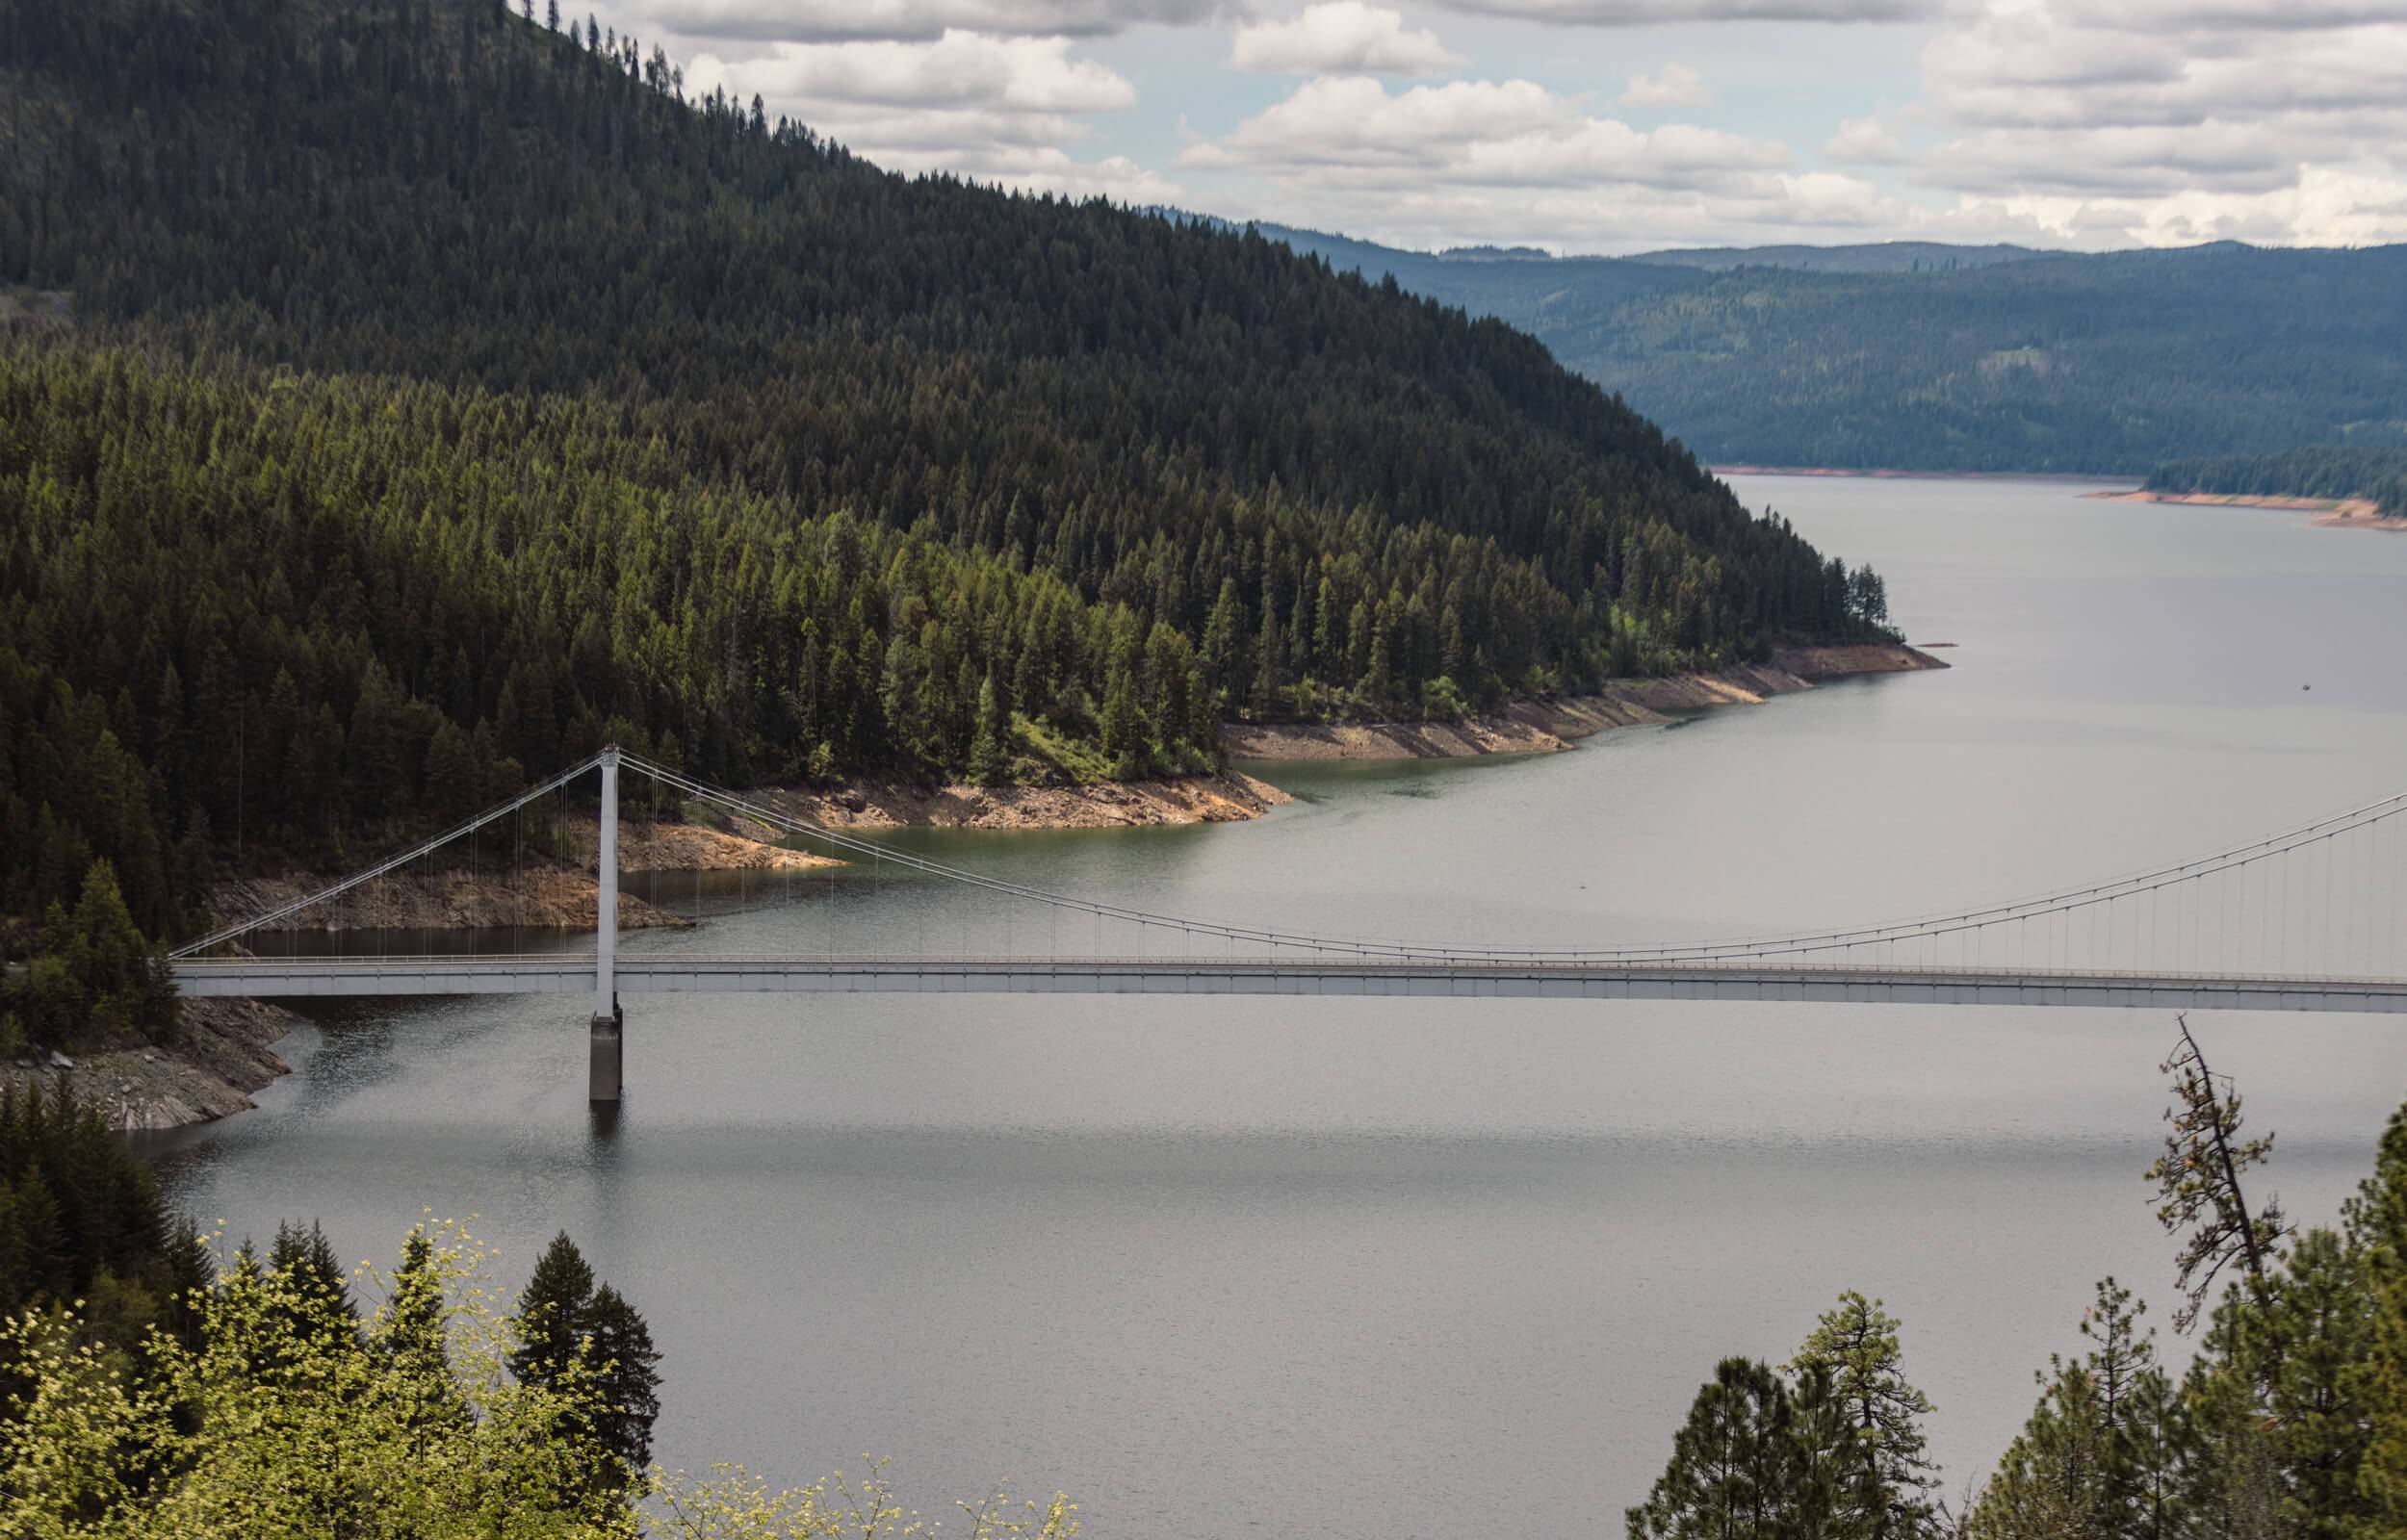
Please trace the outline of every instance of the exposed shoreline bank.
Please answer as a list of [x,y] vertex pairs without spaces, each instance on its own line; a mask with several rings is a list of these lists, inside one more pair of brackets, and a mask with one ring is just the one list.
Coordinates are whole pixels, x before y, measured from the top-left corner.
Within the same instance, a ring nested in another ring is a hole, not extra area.
[[301,1021],[280,1007],[253,1000],[178,1000],[176,1041],[163,1048],[133,1040],[39,1052],[31,1058],[0,1064],[0,1081],[19,1088],[39,1086],[47,1097],[70,1091],[79,1102],[98,1108],[108,1124],[122,1133],[161,1132],[215,1120],[255,1107],[253,1096],[292,1068],[274,1049]]
[[1930,654],[1902,644],[1878,643],[1778,650],[1771,663],[1660,678],[1611,680],[1597,692],[1547,700],[1518,701],[1496,712],[1455,722],[1242,725],[1224,730],[1231,757],[1248,759],[1423,759],[1561,752],[1583,738],[1618,728],[1661,724],[1679,714],[1729,706],[1760,704],[1773,696],[1808,690],[1819,680],[1865,675],[1945,669],[1950,665]]
[[[495,850],[487,866],[394,873],[318,905],[279,929],[331,933],[379,930],[593,927],[600,889],[592,871],[599,842],[594,818],[569,819],[563,831],[574,862],[545,857],[527,861]],[[771,842],[772,831],[740,823],[733,832],[686,823],[659,824],[630,817],[621,822],[619,866],[622,872],[808,869],[841,862]],[[227,879],[212,888],[212,909],[224,921],[243,921],[303,898],[328,880],[318,873],[289,872],[268,877]],[[675,928],[691,923],[622,889],[617,914],[620,929]]]
[[[1886,643],[1780,650],[1771,663],[1663,678],[1612,681],[1598,692],[1548,701],[1518,701],[1498,712],[1459,722],[1230,725],[1224,733],[1232,757],[1396,759],[1559,752],[1594,733],[1810,689],[1818,680],[1947,668],[1946,662],[1915,648]],[[1275,785],[1234,769],[1221,774],[1059,787],[919,786],[897,781],[759,791],[762,801],[831,829],[1091,829],[1248,821],[1294,799]],[[101,1044],[87,1052],[0,1066],[0,1075],[73,1088],[123,1132],[154,1132],[214,1120],[254,1107],[252,1095],[290,1069],[273,1048],[301,1018],[261,1001],[180,1001],[181,1031],[174,1046]],[[597,828],[586,818],[566,827],[569,860],[524,863],[496,855],[490,868],[396,874],[330,901],[293,928],[333,933],[377,929],[588,928],[595,922]],[[803,870],[841,863],[774,842],[775,830],[738,818],[726,830],[629,818],[620,828],[623,871]],[[300,872],[221,882],[213,894],[219,915],[239,921],[307,895],[319,879]],[[625,930],[691,924],[622,890],[618,923]]]
[[1857,468],[1744,464],[1717,464],[1706,467],[1713,475],[1722,476],[1963,480],[1970,481],[2038,481],[2076,484],[2121,484],[2130,477],[2093,473],[2024,471],[1961,471],[1891,468]]
[[1233,772],[1059,786],[923,786],[898,781],[860,782],[830,789],[793,788],[767,794],[784,810],[826,827],[852,829],[927,828],[1015,830],[1141,827],[1244,821],[1292,800],[1284,791],[1247,775]]
[[2088,495],[2106,500],[2208,506],[2249,507],[2318,514],[2311,523],[2318,527],[2339,527],[2391,531],[2407,530],[2407,518],[2382,515],[2374,500],[2366,498],[2331,499],[2257,494],[2169,493],[2143,488],[2123,492],[2101,492]]

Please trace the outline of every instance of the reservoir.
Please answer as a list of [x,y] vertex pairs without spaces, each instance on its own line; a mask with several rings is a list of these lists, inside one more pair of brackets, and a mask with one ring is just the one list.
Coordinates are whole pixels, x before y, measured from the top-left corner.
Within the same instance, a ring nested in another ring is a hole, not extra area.
[[[2172,1256],[2140,1174],[2158,1149],[2171,1019],[2141,1012],[1401,1000],[630,996],[624,1114],[607,1129],[587,1116],[583,999],[483,999],[330,1008],[285,1046],[298,1068],[245,1116],[170,1139],[159,1158],[174,1203],[239,1238],[319,1218],[345,1257],[386,1261],[422,1211],[476,1219],[513,1288],[559,1227],[646,1314],[664,1357],[656,1454],[672,1467],[737,1461],[784,1483],[885,1454],[910,1503],[932,1515],[1006,1478],[1028,1496],[1070,1490],[1095,1537],[1267,1527],[1365,1539],[1449,1531],[1472,1515],[1508,1535],[1611,1532],[1655,1476],[1695,1387],[1726,1353],[1785,1361],[1841,1289],[1862,1289],[1902,1319],[1905,1371],[1938,1406],[1928,1427],[1951,1501],[2004,1450],[2103,1274],[2140,1292],[2171,1357]],[[1822,548],[1878,566],[1909,640],[1944,644],[1950,671],[1851,680],[1539,757],[1468,762],[1252,766],[1299,800],[1254,823],[1183,829],[891,835],[893,843],[1017,881],[1222,921],[1470,945],[1614,944],[1876,922],[2016,897],[2178,860],[2390,794],[2407,778],[2407,537],[2312,527],[2295,513],[2100,501],[2068,481],[1736,478],[1745,501],[1783,512]],[[1092,933],[872,861],[771,886],[631,877],[634,889],[705,924],[622,937],[622,950],[1156,951],[1178,939]],[[2407,1088],[2407,1020],[2215,1014],[2196,1025],[2277,1147],[2266,1184],[2300,1221],[2329,1221]]]

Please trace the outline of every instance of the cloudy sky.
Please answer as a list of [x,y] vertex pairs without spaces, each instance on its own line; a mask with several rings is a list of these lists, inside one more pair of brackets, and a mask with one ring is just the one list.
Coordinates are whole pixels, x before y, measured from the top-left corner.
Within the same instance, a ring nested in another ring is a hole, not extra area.
[[1679,244],[1929,239],[2102,247],[2234,238],[2265,244],[2357,244],[2407,239],[2407,0],[609,0],[594,13],[685,63],[688,93],[716,87],[814,126],[886,166],[1324,228],[1419,248],[1492,241],[1573,252],[1623,252]]

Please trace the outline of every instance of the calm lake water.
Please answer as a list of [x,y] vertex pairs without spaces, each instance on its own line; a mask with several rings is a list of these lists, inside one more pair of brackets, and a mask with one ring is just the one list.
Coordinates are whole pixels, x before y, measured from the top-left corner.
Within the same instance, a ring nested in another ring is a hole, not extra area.
[[[2112,1271],[2169,1316],[2171,1261],[2139,1175],[2156,1145],[2169,1018],[2135,1013],[1628,1004],[630,997],[625,1116],[608,1135],[587,1120],[582,999],[348,1007],[288,1044],[300,1067],[250,1115],[178,1138],[161,1159],[178,1203],[263,1238],[283,1218],[322,1217],[343,1252],[385,1259],[419,1213],[476,1214],[512,1285],[558,1226],[647,1314],[666,1359],[658,1453],[674,1466],[732,1460],[794,1482],[877,1450],[926,1511],[1007,1478],[1032,1496],[1070,1489],[1096,1537],[1264,1529],[1343,1536],[1610,1533],[1660,1467],[1686,1404],[1721,1354],[1785,1358],[1840,1289],[1863,1288],[1903,1318],[1907,1370],[1938,1404],[1929,1431],[1952,1495],[1988,1465],[2030,1410],[2032,1370],[2065,1349],[2094,1279]],[[2175,860],[2395,790],[2407,757],[2407,687],[2398,665],[2407,538],[2311,527],[2286,512],[2100,502],[2063,482],[1740,479],[1750,506],[1774,505],[1828,549],[1879,565],[1909,635],[1952,644],[1952,672],[1851,681],[1545,757],[1446,765],[1268,767],[1301,801],[1255,824],[1187,830],[908,837],[963,865],[1211,917],[1462,941],[1723,934],[1922,913]],[[2279,1143],[2272,1183],[2298,1219],[2330,1218],[2407,1087],[2407,1022],[2220,1014],[2198,1023]],[[774,906],[622,943],[630,950],[1119,946],[873,865],[780,888]]]

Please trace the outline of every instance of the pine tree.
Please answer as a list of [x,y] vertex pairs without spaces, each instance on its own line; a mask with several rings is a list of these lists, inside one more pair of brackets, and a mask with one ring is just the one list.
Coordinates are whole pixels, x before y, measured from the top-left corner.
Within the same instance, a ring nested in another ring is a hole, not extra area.
[[1008,768],[1004,739],[1009,727],[1002,711],[994,673],[990,668],[978,689],[975,732],[969,765],[969,779],[972,784],[996,786],[1007,778]]
[[1820,1533],[1824,1520],[1787,1385],[1765,1364],[1741,1358],[1724,1359],[1695,1398],[1684,1426],[1675,1434],[1672,1456],[1643,1503],[1626,1511],[1626,1527],[1632,1540],[1801,1540]]
[[1204,630],[1199,656],[1209,686],[1223,702],[1234,703],[1244,684],[1245,642],[1246,630],[1243,608],[1234,578],[1224,578]]
[[2008,1449],[1968,1518],[1968,1531],[1979,1540],[2122,1540],[2169,1532],[2167,1501],[2178,1480],[2176,1441],[2164,1420],[2174,1413],[2167,1380],[2157,1365],[2152,1337],[2136,1324],[2145,1308],[2110,1277],[2102,1280],[2079,1329],[2094,1346],[2082,1360],[2069,1364],[2052,1355],[2051,1372],[2038,1377],[2044,1394],[2024,1429]]
[[1142,773],[1147,767],[1144,717],[1138,706],[1134,680],[1130,671],[1124,665],[1111,670],[1103,703],[1100,738],[1103,751],[1112,760],[1114,776],[1124,778]]
[[612,1288],[606,1284],[597,1289],[585,1313],[589,1357],[599,1374],[599,1386],[606,1410],[597,1418],[596,1432],[602,1446],[618,1457],[630,1474],[642,1472],[650,1464],[652,1428],[660,1411],[658,1365],[660,1359],[644,1319]]
[[1933,1484],[1920,1420],[1933,1410],[1928,1399],[1903,1378],[1898,1319],[1885,1314],[1880,1301],[1848,1290],[1836,1307],[1825,1313],[1789,1368],[1794,1374],[1825,1373],[1845,1442],[1837,1451],[1837,1519],[1847,1533],[1870,1540],[1910,1540],[1935,1531],[1936,1510],[1928,1493]]
[[2288,1532],[2301,1540],[2342,1540],[2372,1513],[2361,1495],[2361,1469],[2370,1435],[2369,1408],[2358,1399],[2362,1367],[2374,1352],[2375,1316],[2365,1255],[2346,1236],[2319,1225],[2300,1233],[2289,1247],[2267,1303],[2241,1307],[2262,1319],[2248,1335],[2266,1356],[2257,1372],[2265,1383],[2265,1407],[2282,1477],[2281,1515]]
[[592,1270],[564,1230],[556,1234],[540,1258],[519,1301],[516,1317],[520,1344],[511,1356],[514,1376],[526,1383],[556,1385],[575,1357],[596,1284]]
[[313,1221],[306,1231],[295,1224],[280,1223],[266,1262],[267,1270],[278,1275],[297,1300],[306,1327],[355,1341],[357,1332],[356,1309],[345,1271],[319,1223]]
[[2357,1531],[2364,1536],[2407,1534],[2407,1104],[2391,1116],[2380,1143],[2374,1171],[2362,1188],[2349,1217],[2366,1253],[2366,1269],[2372,1312],[2370,1348],[2357,1371],[2352,1389],[2368,1416],[2369,1445],[2359,1470],[2359,1490],[2368,1509]]
[[2053,1376],[2042,1375],[2043,1399],[2004,1456],[1970,1516],[1967,1530],[1973,1540],[2123,1540],[2108,1487],[2111,1436],[2096,1384],[2083,1365],[2064,1363],[2052,1358]]
[[622,1476],[642,1471],[649,1461],[651,1428],[659,1411],[659,1355],[642,1317],[609,1285],[598,1285],[591,1268],[563,1230],[548,1246],[521,1295],[515,1322],[521,1344],[511,1358],[512,1373],[522,1383],[555,1390],[564,1388],[577,1373],[595,1375],[603,1407],[593,1423],[594,1437],[621,1462]]

